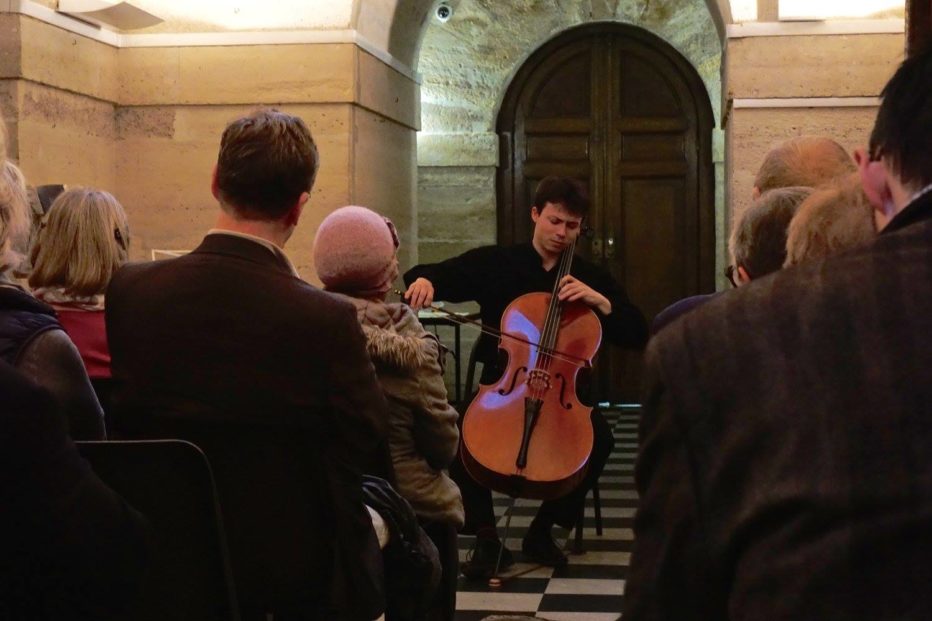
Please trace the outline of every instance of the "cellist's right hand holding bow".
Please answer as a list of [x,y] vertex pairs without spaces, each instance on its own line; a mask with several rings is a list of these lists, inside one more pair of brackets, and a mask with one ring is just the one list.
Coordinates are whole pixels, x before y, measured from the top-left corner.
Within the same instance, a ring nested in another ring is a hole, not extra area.
[[410,285],[404,294],[404,298],[412,309],[417,310],[428,307],[433,303],[434,288],[431,282],[425,278],[419,277]]

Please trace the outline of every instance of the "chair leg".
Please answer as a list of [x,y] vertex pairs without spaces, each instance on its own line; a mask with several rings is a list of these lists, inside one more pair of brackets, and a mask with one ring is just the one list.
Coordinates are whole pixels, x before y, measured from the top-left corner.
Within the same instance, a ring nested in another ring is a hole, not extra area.
[[598,483],[596,482],[592,489],[593,500],[596,531],[597,536],[602,536],[603,532],[600,497]]
[[574,530],[574,541],[572,550],[574,554],[583,554],[583,532],[585,516],[585,502],[583,502]]

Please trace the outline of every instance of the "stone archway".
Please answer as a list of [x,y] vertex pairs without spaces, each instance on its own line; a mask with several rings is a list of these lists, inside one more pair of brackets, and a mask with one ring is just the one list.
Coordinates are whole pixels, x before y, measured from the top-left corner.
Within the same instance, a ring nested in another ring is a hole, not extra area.
[[[720,35],[706,0],[666,0],[648,3],[606,2],[562,2],[539,0],[503,3],[490,0],[453,0],[454,16],[444,25],[429,17],[416,65],[421,75],[421,130],[418,135],[418,218],[419,260],[424,263],[439,260],[479,245],[493,243],[497,238],[495,176],[499,161],[499,146],[494,124],[506,89],[516,71],[534,50],[570,27],[597,22],[618,22],[639,26],[668,42],[696,69],[709,95],[717,125],[720,118],[722,45]],[[716,239],[724,239],[723,195],[716,193]],[[714,157],[717,180],[723,179],[721,131],[716,130]],[[718,240],[715,254],[724,256],[724,243]]]

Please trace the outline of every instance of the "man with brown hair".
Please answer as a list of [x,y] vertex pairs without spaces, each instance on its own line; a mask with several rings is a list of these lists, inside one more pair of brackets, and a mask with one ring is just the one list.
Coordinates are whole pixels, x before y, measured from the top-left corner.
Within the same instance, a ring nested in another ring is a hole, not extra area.
[[[369,468],[375,448],[386,440],[387,411],[353,306],[300,280],[282,248],[297,226],[318,170],[317,148],[302,119],[274,110],[261,110],[232,122],[223,133],[211,187],[220,207],[215,226],[193,252],[177,259],[125,266],[114,277],[107,294],[106,320],[112,358],[117,429],[135,436],[164,437],[181,429],[187,438],[201,441],[216,475],[241,607],[249,613],[280,612],[316,619],[376,619],[384,608],[380,561],[371,522],[362,500],[361,473]],[[288,459],[282,479],[298,469],[307,481],[308,498],[279,499],[280,480],[261,480],[250,471],[227,477],[240,460],[264,453],[272,460]],[[300,600],[280,581],[278,599],[254,585],[266,585],[280,575],[300,585]],[[257,438],[244,455],[231,455],[221,439]],[[308,522],[297,530],[276,526],[305,508]],[[266,531],[254,532],[242,519],[248,512]],[[297,579],[283,557],[302,569]],[[236,511],[230,509],[231,498],[239,501]]]
[[856,171],[855,164],[851,157],[840,144],[830,138],[819,136],[803,136],[786,140],[770,150],[767,154],[755,178],[752,195],[755,199],[768,190],[793,186],[801,186],[816,187],[835,178]]

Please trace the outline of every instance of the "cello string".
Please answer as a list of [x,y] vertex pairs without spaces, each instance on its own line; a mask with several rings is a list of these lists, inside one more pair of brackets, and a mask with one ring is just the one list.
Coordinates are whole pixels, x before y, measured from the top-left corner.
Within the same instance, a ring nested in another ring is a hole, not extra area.
[[[546,341],[547,349],[555,349],[560,321],[562,314],[562,303],[559,299],[558,295],[560,283],[569,272],[575,248],[575,238],[563,251],[555,280],[551,301],[548,307],[548,315],[545,323]],[[549,372],[553,358],[545,353],[542,362],[539,366],[546,372]]]
[[[480,333],[499,338],[505,337],[540,349],[548,353],[554,358],[578,367],[587,367],[591,365],[586,359],[556,350],[550,351],[542,347],[540,342],[536,342],[494,329],[478,321],[473,320],[438,306],[431,305],[424,308],[444,315],[452,322],[465,326],[477,327]],[[404,292],[398,289],[393,289],[394,294],[403,296]]]

